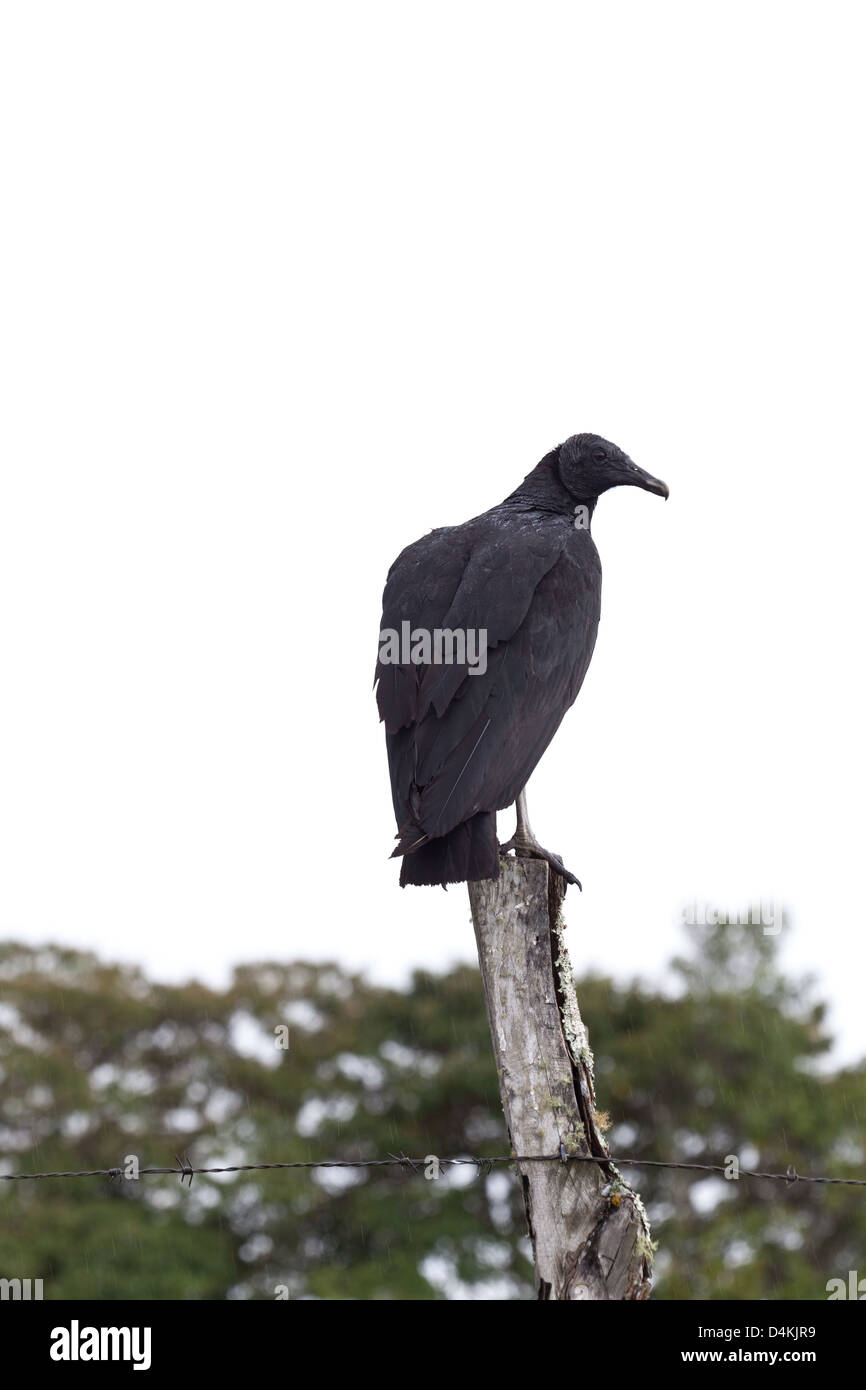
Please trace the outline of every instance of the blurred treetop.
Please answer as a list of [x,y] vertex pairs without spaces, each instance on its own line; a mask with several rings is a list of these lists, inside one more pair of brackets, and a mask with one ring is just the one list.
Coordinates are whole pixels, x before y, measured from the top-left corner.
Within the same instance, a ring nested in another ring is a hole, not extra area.
[[[151,982],[140,971],[60,947],[32,948],[9,942],[0,945],[0,1159],[3,1172],[119,1166],[131,1154],[142,1164],[169,1164],[186,1152],[197,1165],[304,1159],[482,1155],[507,1152],[479,976],[467,966],[439,975],[416,971],[407,990],[379,987],[332,964],[266,962],[238,967],[228,990]],[[436,1180],[390,1169],[265,1172],[196,1178],[191,1190],[172,1177],[0,1183],[0,1277],[43,1278],[45,1298],[164,1299],[309,1297],[339,1299],[528,1298],[532,1292],[519,1186],[509,1170],[458,1169]],[[682,989],[674,998],[647,986],[586,977],[577,986],[595,1055],[599,1104],[610,1115],[613,1154],[722,1164],[733,1153],[745,1167],[862,1177],[866,1144],[866,1065],[831,1071],[824,1014],[808,983],[783,978],[772,939],[753,926],[689,930],[690,954],[674,964]],[[654,1298],[824,1299],[828,1279],[866,1270],[866,1195],[860,1190],[643,1169],[634,1172],[658,1242]]]

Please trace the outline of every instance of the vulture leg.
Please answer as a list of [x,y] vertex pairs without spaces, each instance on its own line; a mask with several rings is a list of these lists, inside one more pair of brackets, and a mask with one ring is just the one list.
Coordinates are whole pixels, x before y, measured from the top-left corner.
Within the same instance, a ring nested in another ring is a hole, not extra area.
[[560,857],[546,850],[535,837],[528,819],[525,787],[516,800],[517,823],[515,832],[509,841],[499,846],[501,855],[512,849],[517,856],[527,856],[540,858],[546,861],[552,869],[569,883],[577,886],[582,891],[582,884],[571,872],[566,869]]

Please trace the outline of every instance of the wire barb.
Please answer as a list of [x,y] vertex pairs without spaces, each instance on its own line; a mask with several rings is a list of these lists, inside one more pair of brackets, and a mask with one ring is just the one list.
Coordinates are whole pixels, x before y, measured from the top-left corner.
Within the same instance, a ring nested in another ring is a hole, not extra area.
[[400,1166],[405,1170],[409,1170],[416,1175],[420,1166],[419,1161],[409,1158],[406,1154],[401,1152],[399,1155],[389,1153],[388,1158]]
[[193,1168],[187,1154],[182,1157],[174,1155],[180,1171],[180,1181],[182,1187],[185,1178],[189,1177],[189,1187],[191,1188],[193,1178],[197,1170]]

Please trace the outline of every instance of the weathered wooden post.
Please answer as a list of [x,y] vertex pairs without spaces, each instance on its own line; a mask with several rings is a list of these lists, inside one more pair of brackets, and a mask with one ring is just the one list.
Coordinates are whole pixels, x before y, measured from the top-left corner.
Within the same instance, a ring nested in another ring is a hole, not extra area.
[[[576,997],[561,915],[564,881],[539,859],[503,857],[499,879],[469,884],[469,895],[503,1107],[515,1155],[592,1155],[606,1161],[609,1153],[596,1118],[592,1055]],[[518,1163],[535,1263],[536,1292],[539,1299],[645,1299],[649,1296],[652,1259],[649,1228],[641,1201],[610,1162],[565,1162]]]

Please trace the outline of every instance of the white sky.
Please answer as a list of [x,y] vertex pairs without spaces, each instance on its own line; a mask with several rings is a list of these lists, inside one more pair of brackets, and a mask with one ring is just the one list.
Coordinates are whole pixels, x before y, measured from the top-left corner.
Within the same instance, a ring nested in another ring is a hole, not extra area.
[[604,433],[672,487],[669,503],[629,489],[602,498],[593,527],[605,570],[602,627],[587,684],[529,787],[533,826],[585,881],[567,902],[574,965],[655,976],[681,943],[680,909],[694,899],[733,909],[761,895],[784,903],[794,918],[785,963],[818,973],[848,1058],[866,1054],[863,891],[863,372],[862,9],[848,4],[219,4],[173,3],[4,6],[0,20],[2,485],[0,504],[0,934],[36,942],[51,938],[142,963],[159,977],[223,980],[235,960],[330,956],[387,981],[475,954],[465,890],[399,890],[384,745],[371,688],[383,578],[399,549],[433,526],[462,521],[500,500],[550,447],[579,429]]

